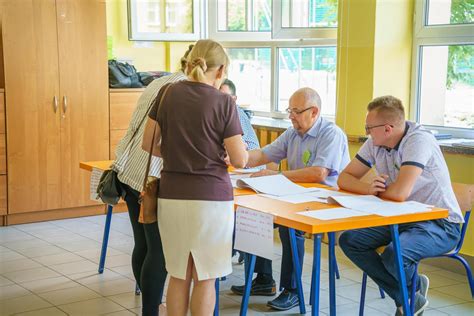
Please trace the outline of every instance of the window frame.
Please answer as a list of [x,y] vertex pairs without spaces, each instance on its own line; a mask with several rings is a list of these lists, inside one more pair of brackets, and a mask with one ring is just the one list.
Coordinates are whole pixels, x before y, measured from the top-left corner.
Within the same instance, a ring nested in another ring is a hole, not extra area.
[[[474,23],[466,24],[426,25],[427,21],[427,12],[429,0],[416,0],[414,16],[414,28],[412,54],[412,73],[410,103],[410,118],[421,124],[420,120],[421,104],[421,88],[422,62],[422,47],[433,46],[466,45],[474,45]],[[474,129],[468,128],[440,126],[436,125],[422,124],[428,129],[450,134],[454,137],[474,139]]]
[[[267,117],[281,119],[288,119],[288,113],[278,111],[278,99],[279,101],[278,88],[279,80],[278,76],[279,66],[278,49],[283,48],[294,48],[317,47],[337,47],[337,39],[317,39],[319,40],[295,41],[270,41],[262,42],[248,41],[244,42],[236,41],[231,41],[221,42],[225,48],[270,48],[271,52],[271,66],[270,73],[271,77],[270,92],[270,112],[262,111],[252,111],[256,116]],[[334,122],[337,109],[337,98],[336,100],[336,109],[334,115],[324,115],[324,117]]]
[[[138,32],[137,30],[136,11],[136,0],[127,0],[128,37],[129,41],[196,41],[206,36],[205,27],[206,16],[204,8],[206,0],[192,0],[193,6],[193,33],[170,33],[148,32]],[[165,3],[168,0],[160,0]]]

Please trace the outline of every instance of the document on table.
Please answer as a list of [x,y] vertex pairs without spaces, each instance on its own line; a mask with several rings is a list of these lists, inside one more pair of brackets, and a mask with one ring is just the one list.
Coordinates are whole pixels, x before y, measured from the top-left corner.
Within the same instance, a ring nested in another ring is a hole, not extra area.
[[414,201],[396,202],[385,201],[375,196],[369,195],[355,195],[353,196],[335,196],[328,198],[328,202],[338,204],[346,208],[381,216],[393,216],[409,214],[428,211],[434,206],[428,205]]
[[330,220],[348,218],[352,217],[369,215],[367,213],[351,209],[341,207],[339,208],[323,209],[315,210],[311,210],[299,212],[297,214],[321,220]]
[[233,188],[238,188],[237,184],[237,180],[245,178],[249,178],[250,176],[250,174],[230,174],[230,178]]
[[280,174],[276,175],[266,176],[259,177],[240,179],[236,181],[239,188],[248,188],[252,189],[258,193],[262,193],[277,196],[293,195],[298,194],[310,192],[315,190],[317,188],[305,188],[301,186],[294,183],[284,176]]
[[273,259],[273,215],[242,207],[238,207],[236,211],[235,245],[234,248],[240,251],[252,254],[271,260]]
[[298,194],[279,196],[275,196],[267,194],[259,194],[262,196],[294,204],[303,203],[313,202],[328,203],[327,198],[331,196],[349,196],[349,194],[336,191],[319,188],[312,188],[314,191]]
[[261,169],[260,167],[256,167],[254,168],[249,168],[235,169],[231,172],[233,173],[242,174],[250,174],[255,173],[260,171]]
[[98,202],[102,202],[97,193],[97,188],[101,177],[104,171],[96,168],[92,168],[92,170],[90,180],[90,199]]

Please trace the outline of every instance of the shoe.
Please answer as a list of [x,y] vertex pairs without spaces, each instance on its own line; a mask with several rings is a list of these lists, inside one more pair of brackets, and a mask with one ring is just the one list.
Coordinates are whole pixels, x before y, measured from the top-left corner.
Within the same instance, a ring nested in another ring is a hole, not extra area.
[[423,315],[424,310],[426,309],[429,303],[429,301],[422,295],[417,293],[415,296],[415,307],[414,316],[419,316]]
[[425,275],[422,274],[418,276],[420,282],[419,289],[420,294],[426,299],[427,299],[427,297],[429,286],[429,278]]
[[298,306],[299,302],[298,295],[286,289],[283,290],[278,297],[271,301],[267,302],[267,306],[268,306],[276,310],[283,311],[289,310],[290,309],[296,306]]
[[245,256],[244,257],[244,253],[240,252],[239,251],[238,264],[243,264]]
[[[276,284],[274,280],[270,283],[261,284],[256,282],[256,278],[252,282],[251,288],[250,295],[257,296],[274,296],[276,293]],[[240,286],[234,286],[231,286],[231,290],[234,294],[241,295],[241,297],[244,293],[244,285]]]

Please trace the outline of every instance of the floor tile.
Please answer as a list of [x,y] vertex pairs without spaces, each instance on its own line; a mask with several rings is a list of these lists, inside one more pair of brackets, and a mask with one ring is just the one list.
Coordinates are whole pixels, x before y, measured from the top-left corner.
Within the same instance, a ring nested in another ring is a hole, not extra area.
[[26,259],[26,257],[19,253],[14,251],[9,250],[7,251],[0,252],[0,263],[2,263],[8,261],[23,259]]
[[135,282],[127,278],[122,278],[109,281],[105,283],[98,283],[85,285],[89,288],[104,296],[108,296],[125,293],[130,293],[134,292],[135,288]]
[[474,302],[468,302],[470,303],[465,303],[442,308],[438,309],[440,311],[445,313],[449,315],[472,315],[474,311]]
[[0,315],[10,315],[14,313],[18,313],[35,310],[48,307],[52,305],[38,296],[34,295],[28,295],[24,296],[6,300],[0,304]]
[[474,298],[472,298],[470,289],[468,284],[466,283],[462,283],[458,284],[449,286],[436,288],[436,292],[437,291],[459,298],[460,298],[466,301],[470,301]]
[[27,282],[21,283],[21,286],[27,289],[36,294],[58,290],[65,289],[78,286],[79,284],[63,276],[56,277],[38,280]]
[[13,260],[4,262],[1,262],[0,267],[0,274],[4,274],[10,272],[25,270],[41,267],[42,265],[28,258],[24,258],[24,259]]
[[56,307],[53,307],[49,308],[41,309],[23,313],[15,314],[15,316],[59,316],[68,315]]
[[126,293],[118,294],[110,296],[107,296],[107,298],[122,306],[127,309],[131,309],[141,307],[142,305],[142,297],[141,295],[137,295],[133,292],[128,292]]
[[41,267],[37,268],[31,269],[26,270],[10,272],[4,274],[5,277],[17,283],[21,283],[49,278],[60,276],[60,274],[46,267]]
[[[26,289],[20,286],[15,284],[10,285],[1,286],[0,289],[0,301],[13,298],[29,295],[33,294],[32,293]],[[1,301],[0,304],[2,304]]]
[[98,298],[95,299],[84,301],[68,304],[57,306],[62,310],[71,316],[80,315],[80,316],[89,315],[87,316],[101,315],[118,311],[124,310],[123,307],[105,298]]
[[55,306],[65,304],[87,300],[100,297],[100,295],[84,286],[80,285],[76,285],[78,286],[58,290],[46,292],[38,294],[41,297]]
[[51,265],[50,268],[55,271],[64,275],[68,275],[75,274],[83,272],[96,271],[97,269],[97,264],[94,263],[88,260],[82,259],[84,260],[72,262],[60,264]]
[[46,266],[49,266],[59,264],[81,261],[85,260],[84,259],[84,258],[73,253],[68,252],[64,252],[66,253],[55,254],[38,257],[34,258],[34,260]]

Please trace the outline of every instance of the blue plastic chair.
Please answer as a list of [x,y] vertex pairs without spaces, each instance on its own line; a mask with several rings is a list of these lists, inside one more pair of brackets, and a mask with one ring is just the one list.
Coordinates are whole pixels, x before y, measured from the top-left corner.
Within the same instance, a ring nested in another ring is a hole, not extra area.
[[[462,224],[460,240],[455,248],[451,251],[442,255],[428,258],[433,258],[442,257],[455,259],[461,262],[465,268],[471,292],[471,295],[474,299],[474,282],[471,268],[468,262],[463,257],[459,255],[459,252],[462,247],[467,229],[474,200],[474,185],[470,185],[458,183],[452,183],[453,190],[456,196],[458,203],[460,206],[461,210],[465,210],[464,219],[464,224]],[[367,275],[364,271],[362,282],[361,298],[360,303],[359,316],[363,315],[365,299],[365,294],[367,278]],[[410,284],[416,284],[418,276],[417,272],[419,261],[415,266],[415,271]],[[416,291],[416,286],[412,286],[410,297],[410,301],[414,302]],[[410,306],[412,314],[414,313],[414,303]],[[383,294],[383,290],[380,288],[381,294]]]

